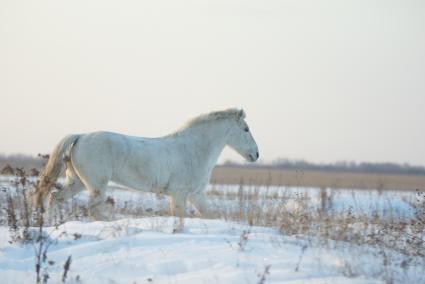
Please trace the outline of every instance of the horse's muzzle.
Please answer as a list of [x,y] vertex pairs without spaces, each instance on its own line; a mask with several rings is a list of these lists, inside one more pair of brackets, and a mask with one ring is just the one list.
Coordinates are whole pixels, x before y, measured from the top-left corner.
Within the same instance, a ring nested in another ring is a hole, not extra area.
[[254,154],[249,154],[249,160],[252,162],[256,162],[254,161],[258,160],[259,156],[259,152],[257,150],[256,154],[252,155]]

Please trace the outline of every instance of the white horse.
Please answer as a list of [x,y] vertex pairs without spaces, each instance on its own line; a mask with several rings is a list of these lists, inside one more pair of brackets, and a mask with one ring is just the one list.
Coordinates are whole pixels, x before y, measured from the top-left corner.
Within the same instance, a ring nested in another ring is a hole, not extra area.
[[[259,156],[258,148],[245,120],[244,110],[228,109],[198,116],[191,120],[181,129],[169,135],[158,138],[147,138],[130,136],[108,132],[99,132],[77,135],[70,135],[63,138],[55,148],[42,174],[34,195],[35,205],[44,208],[44,203],[48,194],[48,208],[57,202],[61,202],[77,194],[85,187],[90,192],[89,213],[92,218],[98,219],[103,211],[102,206],[105,202],[105,193],[108,182],[111,181],[137,190],[161,193],[171,196],[170,210],[173,215],[180,217],[181,229],[186,207],[186,200],[190,201],[201,215],[205,213],[206,207],[204,192],[214,166],[223,148],[227,145],[234,149],[248,161],[253,162],[257,160]],[[66,178],[63,187],[58,190],[49,190],[55,183],[65,165],[66,167]]]

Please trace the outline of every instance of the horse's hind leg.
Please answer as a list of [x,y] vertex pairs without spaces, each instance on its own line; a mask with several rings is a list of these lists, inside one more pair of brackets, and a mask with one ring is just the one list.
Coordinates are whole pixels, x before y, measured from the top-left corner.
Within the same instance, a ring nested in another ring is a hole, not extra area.
[[79,178],[72,169],[68,168],[66,171],[66,178],[63,187],[59,189],[54,189],[50,191],[48,202],[48,215],[51,220],[55,217],[56,213],[60,213],[60,205],[75,195],[79,193],[83,190],[84,186]]
[[106,200],[105,199],[105,193],[107,186],[108,181],[107,180],[95,182],[87,182],[86,180],[82,180],[89,192],[89,196],[88,213],[92,220],[103,220],[106,218],[105,205]]

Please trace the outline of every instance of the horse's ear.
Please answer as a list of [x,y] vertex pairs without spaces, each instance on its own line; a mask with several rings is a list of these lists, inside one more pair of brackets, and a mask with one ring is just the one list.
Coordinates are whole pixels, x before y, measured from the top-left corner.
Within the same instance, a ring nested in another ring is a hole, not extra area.
[[237,116],[238,119],[243,119],[247,116],[246,115],[243,109],[242,109],[238,111]]

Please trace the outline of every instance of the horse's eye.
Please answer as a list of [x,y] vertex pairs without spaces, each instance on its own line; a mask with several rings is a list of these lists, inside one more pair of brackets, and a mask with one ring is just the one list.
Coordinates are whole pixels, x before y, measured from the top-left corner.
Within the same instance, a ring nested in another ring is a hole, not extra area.
[[243,130],[245,130],[245,132],[249,132],[249,128],[247,127]]

